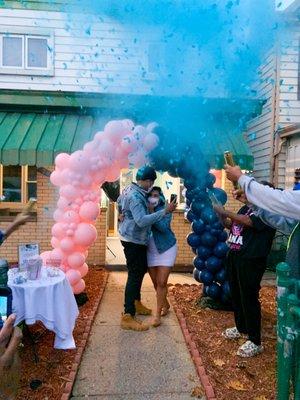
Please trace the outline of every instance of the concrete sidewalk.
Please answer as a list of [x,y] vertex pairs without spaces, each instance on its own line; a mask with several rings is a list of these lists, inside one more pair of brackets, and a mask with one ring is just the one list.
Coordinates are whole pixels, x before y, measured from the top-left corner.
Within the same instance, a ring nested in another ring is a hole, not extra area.
[[[126,279],[126,273],[120,272],[112,272],[109,277],[108,285],[104,294],[101,305],[94,323],[88,345],[85,351],[73,391],[73,399],[130,400],[187,400],[192,398],[191,393],[194,388],[200,385],[194,366],[188,351],[176,318],[173,312],[163,319],[163,325],[158,328],[152,328],[148,331],[139,333],[121,330],[119,326],[123,303],[123,292]],[[155,301],[155,296],[149,276],[146,275],[143,286],[143,301],[154,309]],[[170,283],[194,283],[192,277],[185,277],[179,274],[172,274]]]

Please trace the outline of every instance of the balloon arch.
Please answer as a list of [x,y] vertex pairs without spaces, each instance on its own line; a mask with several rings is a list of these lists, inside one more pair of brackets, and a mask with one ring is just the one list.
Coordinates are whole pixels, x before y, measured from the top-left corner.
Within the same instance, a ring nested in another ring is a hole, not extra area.
[[121,169],[130,168],[151,164],[158,170],[168,171],[170,175],[183,177],[186,190],[186,201],[190,209],[186,215],[192,225],[193,232],[186,239],[196,255],[194,262],[194,278],[204,284],[204,293],[213,298],[218,298],[224,302],[228,301],[229,291],[223,266],[223,260],[227,251],[226,241],[227,235],[213,210],[209,196],[212,192],[221,202],[226,202],[226,193],[220,189],[213,188],[215,177],[209,171],[209,166],[200,155],[199,150],[193,146],[186,149],[190,155],[190,161],[186,161],[186,154],[176,151],[176,157],[166,154],[173,147],[159,133],[156,122],[146,126],[136,125],[130,120],[115,120],[107,123],[102,132],[97,132],[92,141],[86,143],[82,149],[71,154],[61,153],[55,158],[55,168],[50,177],[51,183],[59,188],[59,197],[53,217],[55,222],[52,228],[51,250],[41,254],[45,264],[54,260],[59,263],[66,274],[75,294],[81,293],[85,288],[84,276],[89,272],[86,260],[89,248],[97,238],[95,223],[100,211],[100,187],[106,182],[114,182],[119,178]]

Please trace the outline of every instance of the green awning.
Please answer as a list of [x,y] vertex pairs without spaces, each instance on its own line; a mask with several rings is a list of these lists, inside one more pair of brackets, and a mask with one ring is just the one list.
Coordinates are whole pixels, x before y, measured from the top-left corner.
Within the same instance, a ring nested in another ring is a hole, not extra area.
[[100,120],[90,115],[81,115],[74,113],[50,113],[0,112],[0,141],[1,163],[4,165],[27,165],[48,166],[53,164],[55,156],[62,152],[70,153],[76,150],[81,149],[86,142],[90,140],[99,127]]
[[[65,112],[29,112],[21,111],[17,112],[5,111],[0,112],[0,162],[4,165],[35,165],[39,167],[52,165],[56,155],[62,152],[70,153],[74,151],[82,148],[85,143],[91,139],[97,130],[101,130],[107,121],[111,120],[112,116],[109,112],[99,110],[93,114],[81,114],[76,110]],[[223,156],[223,152],[230,149],[236,156],[236,161],[245,169],[252,169],[253,158],[249,149],[242,135],[240,134],[235,134],[228,132],[215,132],[205,139],[205,144],[203,147],[203,151],[208,158],[213,168],[221,169],[224,163]],[[142,116],[137,116],[137,120],[144,120]],[[126,115],[124,113],[121,118]]]

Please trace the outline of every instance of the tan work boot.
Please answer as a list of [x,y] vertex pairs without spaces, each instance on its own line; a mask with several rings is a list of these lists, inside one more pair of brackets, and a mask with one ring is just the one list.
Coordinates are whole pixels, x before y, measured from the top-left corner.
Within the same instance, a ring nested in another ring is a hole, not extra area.
[[148,308],[141,303],[141,301],[136,300],[135,302],[136,314],[141,315],[150,315],[152,314],[152,310]]
[[121,328],[127,330],[141,331],[145,331],[149,329],[150,328],[146,325],[135,319],[132,315],[128,314],[123,314],[121,320]]

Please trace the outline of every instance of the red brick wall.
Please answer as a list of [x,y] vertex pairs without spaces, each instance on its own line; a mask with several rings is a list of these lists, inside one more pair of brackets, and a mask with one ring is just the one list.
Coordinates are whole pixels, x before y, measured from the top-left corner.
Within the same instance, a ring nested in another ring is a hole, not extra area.
[[[50,183],[49,178],[38,172],[37,181],[37,208],[36,221],[29,222],[12,235],[1,247],[1,257],[6,259],[10,262],[16,261],[18,257],[17,254],[18,244],[34,242],[35,243],[39,243],[41,251],[50,250],[51,248],[50,242],[51,238],[51,228],[54,222],[52,216],[56,206],[56,202],[58,198],[58,190]],[[89,250],[88,263],[105,265],[106,233],[106,209],[101,209],[101,213],[96,223],[96,227],[98,232],[98,237],[95,243]],[[10,222],[5,222],[1,224],[1,228],[5,228]],[[48,167],[47,169],[52,169],[52,167]]]

